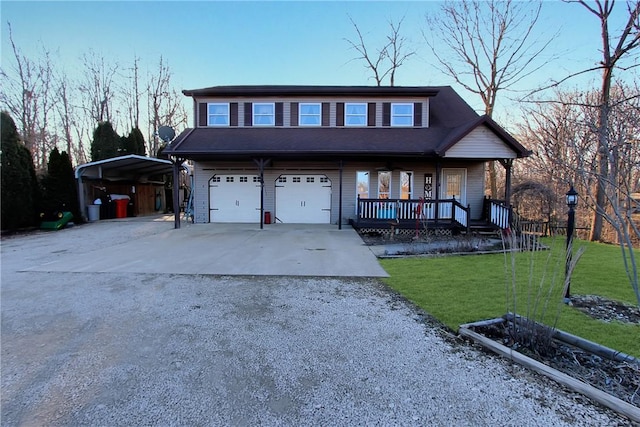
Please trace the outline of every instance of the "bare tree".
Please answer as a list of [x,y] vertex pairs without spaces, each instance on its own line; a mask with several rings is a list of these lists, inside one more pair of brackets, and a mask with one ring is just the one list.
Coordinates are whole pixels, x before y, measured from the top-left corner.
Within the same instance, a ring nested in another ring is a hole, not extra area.
[[352,59],[365,62],[365,67],[373,73],[373,77],[376,82],[377,86],[382,86],[387,77],[389,81],[389,86],[395,86],[396,72],[404,63],[407,59],[416,54],[416,51],[407,46],[408,42],[407,38],[402,35],[401,30],[405,17],[401,18],[397,23],[391,20],[388,21],[390,31],[386,38],[385,43],[373,53],[368,50],[362,33],[360,29],[353,19],[348,17],[355,30],[357,35],[357,40],[345,39],[352,49],[356,51],[359,56]]
[[85,98],[84,107],[85,111],[92,119],[94,123],[109,121],[113,123],[112,113],[114,112],[112,106],[115,96],[114,83],[114,79],[119,68],[118,63],[110,63],[105,60],[104,56],[100,56],[93,51],[81,55],[84,67],[84,81],[80,84],[79,88]]
[[125,81],[120,91],[122,95],[124,107],[126,108],[128,121],[126,127],[127,129],[140,128],[140,116],[141,112],[140,102],[144,94],[144,92],[140,90],[140,58],[135,56],[131,68],[127,68],[128,73],[124,76]]
[[593,3],[579,0],[579,3],[598,18],[601,30],[602,49],[603,57],[599,67],[602,71],[599,107],[599,115],[597,124],[598,146],[598,174],[596,196],[596,208],[594,212],[591,230],[590,240],[595,241],[602,240],[603,221],[605,216],[607,193],[607,183],[617,183],[616,170],[611,168],[612,164],[617,164],[617,152],[612,149],[609,137],[609,133],[611,106],[611,88],[614,70],[624,58],[637,48],[640,43],[640,26],[639,22],[640,8],[640,2],[636,1],[627,3],[628,13],[628,19],[619,36],[613,36],[609,27],[609,19],[614,8],[615,0],[597,0]]
[[[441,7],[439,14],[426,17],[429,33],[424,32],[424,37],[438,63],[436,68],[453,78],[456,82],[468,91],[479,96],[483,103],[485,114],[492,117],[499,92],[512,90],[524,79],[548,63],[540,54],[548,47],[555,35],[544,41],[533,39],[533,30],[539,20],[542,2],[498,1],[463,0],[445,2]],[[489,166],[489,184],[492,197],[497,197],[497,174],[495,163],[491,162]]]
[[2,70],[1,76],[3,83],[0,92],[0,102],[8,109],[12,116],[18,118],[18,126],[22,139],[34,158],[35,170],[42,170],[46,169],[47,155],[55,141],[55,137],[48,128],[50,116],[54,103],[52,95],[53,73],[53,66],[50,53],[43,46],[40,59],[35,61],[23,55],[14,40],[11,25],[8,23],[9,37],[16,66],[11,70]]
[[56,108],[62,129],[66,146],[66,151],[73,159],[72,155],[74,151],[73,138],[74,113],[70,98],[71,94],[70,84],[66,75],[61,75],[57,85],[57,99]]
[[[579,207],[578,218],[587,222],[591,212],[597,209],[597,187],[602,178],[599,168],[600,158],[600,109],[601,95],[598,89],[590,92],[565,92],[557,91],[554,102],[539,103],[525,111],[524,122],[519,136],[523,142],[534,148],[535,154],[527,160],[519,173],[552,186],[555,192],[560,195],[573,183],[584,201]],[[632,217],[631,194],[639,185],[632,172],[640,162],[640,148],[637,143],[637,137],[640,133],[640,119],[637,112],[640,107],[640,95],[632,86],[617,84],[610,88],[610,105],[607,134],[609,153],[609,172],[605,179],[605,206],[600,209],[610,232],[607,240],[620,244],[627,275],[640,304],[640,293],[638,289],[638,271],[632,243],[640,241],[640,232]],[[563,207],[558,203],[558,210]]]
[[159,139],[157,132],[160,126],[170,126],[176,128],[187,124],[187,115],[183,105],[180,101],[180,94],[172,87],[171,80],[172,74],[168,65],[164,60],[162,56],[160,56],[157,69],[155,73],[149,75],[147,86],[148,103],[149,145],[147,152],[152,156],[156,156],[161,145]]

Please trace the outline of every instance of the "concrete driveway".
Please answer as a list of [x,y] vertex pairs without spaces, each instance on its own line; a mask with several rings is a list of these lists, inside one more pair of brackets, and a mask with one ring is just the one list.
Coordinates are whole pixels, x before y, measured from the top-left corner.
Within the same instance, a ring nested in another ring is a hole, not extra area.
[[[386,288],[378,279],[367,277],[336,277],[350,267],[354,275],[380,275],[352,232],[318,228],[311,236],[304,230],[270,228],[263,232],[237,227],[190,226],[176,231],[165,217],[129,221],[107,221],[55,232],[4,238],[1,243],[1,422],[3,426],[210,426],[463,425],[622,425],[625,421],[544,379],[455,340]],[[337,244],[343,261],[331,255]],[[296,276],[264,276],[275,271]]]
[[387,273],[380,267],[375,256],[350,226],[340,230],[334,225],[301,225],[277,224],[267,225],[262,230],[255,224],[184,224],[177,230],[166,222],[162,222],[165,228],[155,233],[129,239],[132,232],[144,218],[121,221],[102,221],[83,226],[81,231],[71,230],[67,232],[101,234],[107,236],[83,253],[72,251],[65,255],[27,267],[28,271],[55,272],[108,272],[241,275],[368,277],[386,277]]

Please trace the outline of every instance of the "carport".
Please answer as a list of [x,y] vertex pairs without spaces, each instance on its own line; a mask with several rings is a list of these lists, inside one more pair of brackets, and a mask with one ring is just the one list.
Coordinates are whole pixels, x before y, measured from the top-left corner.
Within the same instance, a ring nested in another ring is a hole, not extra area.
[[132,203],[128,212],[129,216],[141,216],[154,214],[172,207],[172,198],[166,194],[165,177],[172,173],[173,165],[171,161],[132,154],[88,163],[78,166],[75,171],[78,187],[79,202],[86,221],[87,218],[87,207],[93,203],[95,199],[104,197],[106,195],[115,195],[129,198]]

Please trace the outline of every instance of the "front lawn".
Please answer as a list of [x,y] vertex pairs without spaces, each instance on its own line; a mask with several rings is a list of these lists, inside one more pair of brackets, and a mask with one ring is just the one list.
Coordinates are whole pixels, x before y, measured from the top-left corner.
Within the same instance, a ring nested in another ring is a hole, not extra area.
[[[526,316],[536,312],[535,319],[542,319],[547,324],[552,324],[559,314],[557,328],[640,358],[640,325],[596,320],[576,309],[561,303],[565,261],[564,238],[544,239],[552,250],[532,253],[503,254],[391,259],[380,260],[382,265],[391,277],[384,280],[387,284],[456,332],[460,324],[502,316],[509,310]],[[575,269],[571,283],[571,294],[576,295],[597,295],[629,304],[638,305],[624,270],[620,247],[581,241],[576,241],[573,247],[584,246],[585,250]],[[635,250],[636,259],[640,261],[640,251]]]

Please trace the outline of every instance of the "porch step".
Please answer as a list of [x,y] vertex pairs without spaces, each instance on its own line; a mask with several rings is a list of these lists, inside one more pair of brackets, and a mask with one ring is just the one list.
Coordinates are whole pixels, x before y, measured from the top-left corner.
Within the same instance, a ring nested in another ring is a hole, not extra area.
[[498,229],[495,225],[485,221],[471,221],[469,227],[470,233],[484,235],[495,235]]

